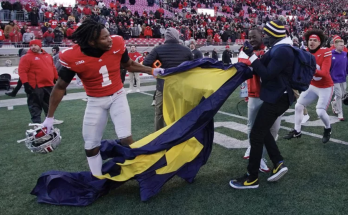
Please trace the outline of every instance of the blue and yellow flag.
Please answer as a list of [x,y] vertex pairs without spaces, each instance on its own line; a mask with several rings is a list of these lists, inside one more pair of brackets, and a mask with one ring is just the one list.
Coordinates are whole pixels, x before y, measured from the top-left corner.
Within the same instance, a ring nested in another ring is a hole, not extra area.
[[99,197],[106,194],[112,189],[131,179],[138,180],[140,187],[141,200],[145,201],[157,194],[163,185],[176,174],[191,184],[196,176],[201,166],[207,162],[211,152],[214,135],[213,117],[233,91],[244,81],[252,76],[250,69],[243,64],[236,64],[225,67],[222,63],[209,58],[205,58],[189,62],[185,62],[178,67],[167,69],[162,77],[164,81],[163,98],[163,113],[165,122],[167,126],[160,130],[147,136],[128,147],[121,146],[117,140],[102,140],[101,155],[104,160],[109,159],[103,166],[103,175],[98,178],[92,176],[90,172],[69,173],[58,171],[49,171],[42,174],[31,194],[36,195],[38,202],[60,205],[84,206],[92,203]]

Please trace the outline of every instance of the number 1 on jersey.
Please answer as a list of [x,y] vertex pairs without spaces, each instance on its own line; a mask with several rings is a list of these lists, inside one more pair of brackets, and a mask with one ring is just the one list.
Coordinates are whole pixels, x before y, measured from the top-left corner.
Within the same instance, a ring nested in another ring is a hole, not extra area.
[[104,87],[112,84],[111,80],[109,79],[109,75],[106,65],[105,65],[101,67],[99,71],[100,75],[101,73],[103,77],[102,87]]

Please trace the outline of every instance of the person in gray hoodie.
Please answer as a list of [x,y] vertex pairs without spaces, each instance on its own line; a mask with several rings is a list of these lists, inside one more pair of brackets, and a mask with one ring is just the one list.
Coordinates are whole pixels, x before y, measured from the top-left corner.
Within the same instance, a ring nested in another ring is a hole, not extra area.
[[131,29],[132,33],[132,37],[136,37],[135,38],[139,37],[140,33],[141,32],[139,27],[135,24]]
[[26,33],[23,34],[22,40],[23,44],[29,44],[31,40],[35,39],[35,37],[34,33],[30,32],[30,30],[28,29],[26,29]]

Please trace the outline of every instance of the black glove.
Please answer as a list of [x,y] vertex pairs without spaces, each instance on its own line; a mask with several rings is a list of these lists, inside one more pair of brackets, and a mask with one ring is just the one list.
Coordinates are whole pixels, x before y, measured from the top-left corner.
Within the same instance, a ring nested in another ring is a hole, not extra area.
[[27,94],[31,94],[33,92],[33,88],[30,86],[28,82],[23,84],[24,86],[25,91]]
[[254,54],[253,49],[253,48],[249,42],[247,41],[246,41],[243,46],[243,52],[250,57]]

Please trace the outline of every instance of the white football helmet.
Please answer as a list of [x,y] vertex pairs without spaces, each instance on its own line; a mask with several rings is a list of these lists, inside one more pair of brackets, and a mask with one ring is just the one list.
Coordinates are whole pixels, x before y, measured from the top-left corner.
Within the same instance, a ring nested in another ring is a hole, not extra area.
[[26,138],[22,140],[18,140],[17,142],[19,143],[24,141],[27,147],[27,148],[31,150],[31,152],[42,153],[47,153],[51,152],[56,148],[57,148],[61,141],[60,130],[57,128],[52,128],[51,132],[50,133],[46,133],[46,129],[44,126],[43,128],[41,124],[29,124],[29,126],[34,126],[34,128],[26,131]]

